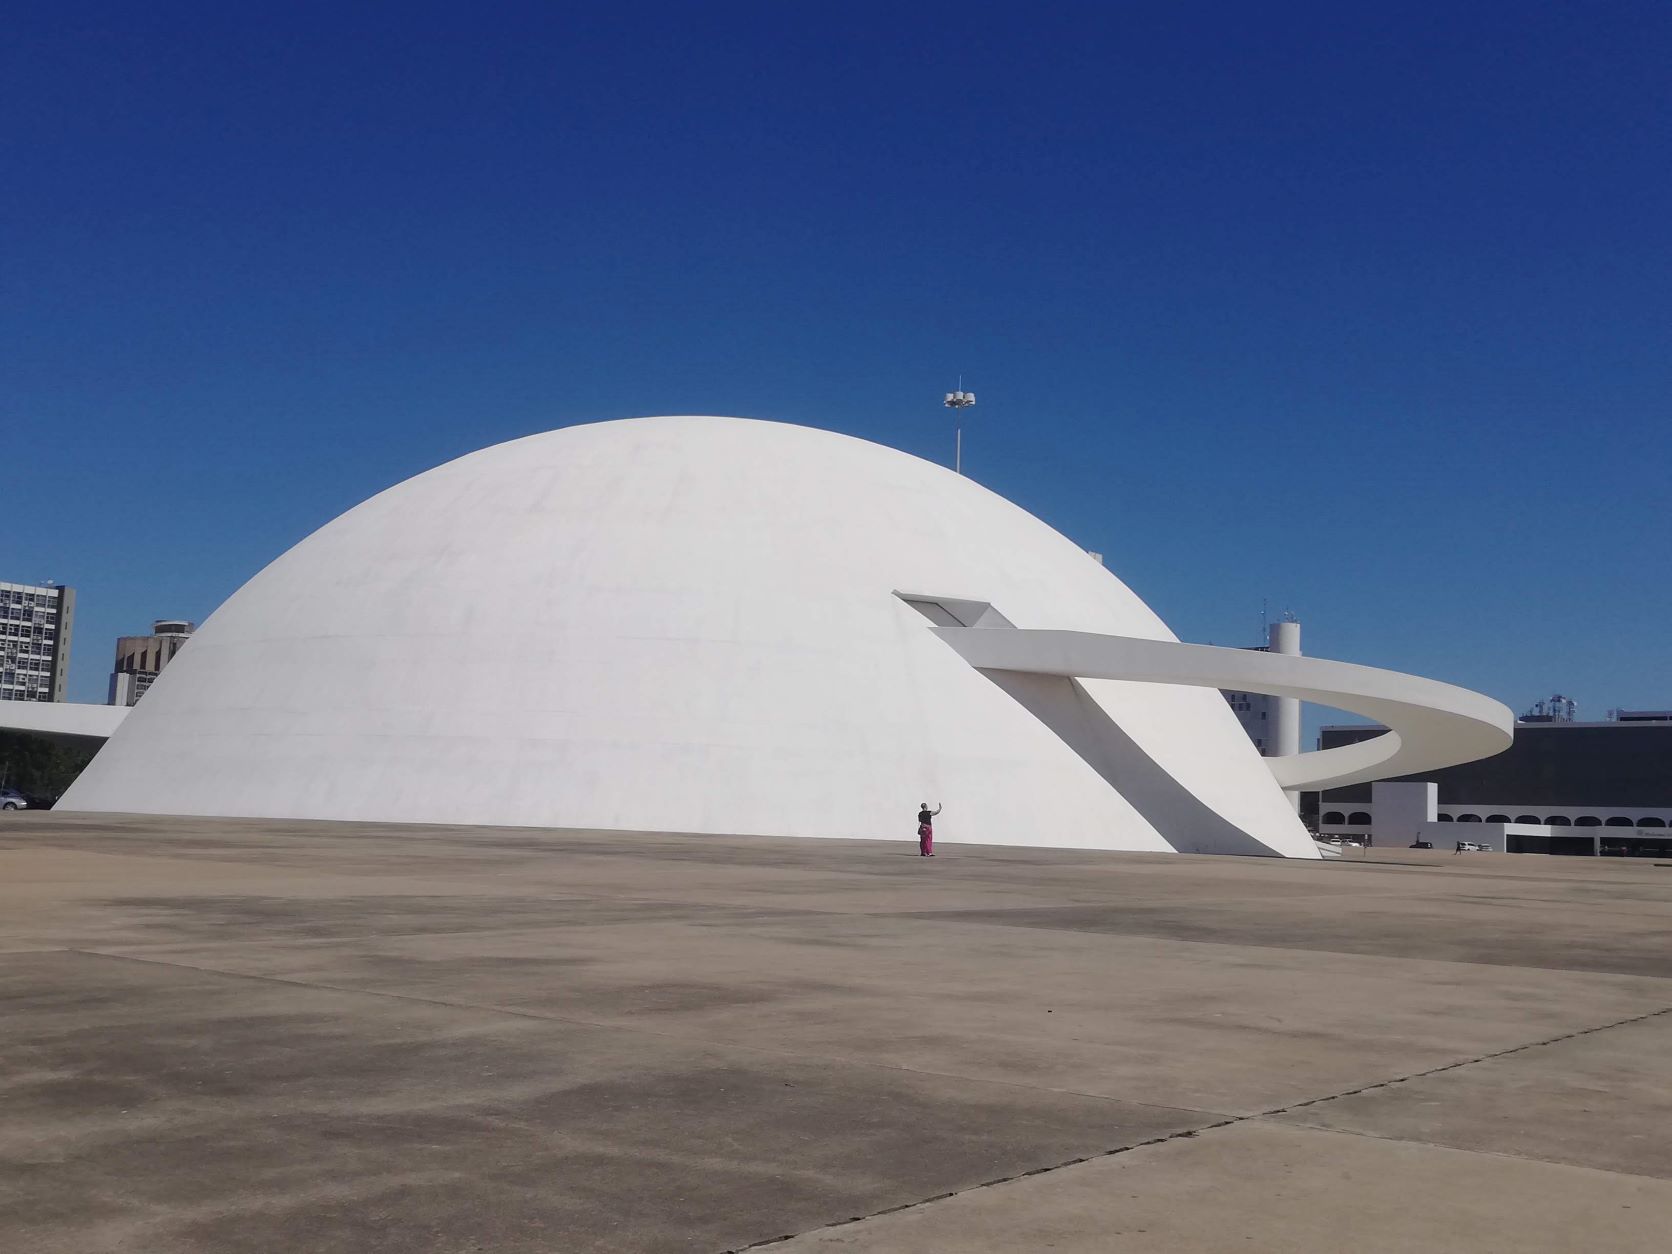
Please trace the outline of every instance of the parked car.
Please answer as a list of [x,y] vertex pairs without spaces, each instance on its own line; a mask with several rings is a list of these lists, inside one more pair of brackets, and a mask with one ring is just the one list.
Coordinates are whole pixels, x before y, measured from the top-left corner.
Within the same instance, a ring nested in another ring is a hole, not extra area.
[[8,788],[0,788],[0,810],[17,810],[29,808],[29,801],[25,796],[14,789]]

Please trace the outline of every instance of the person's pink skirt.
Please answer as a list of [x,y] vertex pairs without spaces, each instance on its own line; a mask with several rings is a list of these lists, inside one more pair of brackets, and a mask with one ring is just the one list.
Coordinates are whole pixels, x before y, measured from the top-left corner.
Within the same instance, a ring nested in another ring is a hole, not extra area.
[[918,830],[920,849],[920,854],[926,856],[933,854],[933,835],[932,826],[928,824],[921,824]]

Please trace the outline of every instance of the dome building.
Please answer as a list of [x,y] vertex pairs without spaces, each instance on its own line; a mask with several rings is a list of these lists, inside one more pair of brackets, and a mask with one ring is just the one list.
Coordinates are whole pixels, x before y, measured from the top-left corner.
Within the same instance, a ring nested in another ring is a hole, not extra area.
[[[1282,787],[1351,775],[1278,767],[1258,756],[1208,674],[1178,677],[1169,658],[1241,653],[1182,645],[1137,595],[1076,545],[1015,505],[942,467],[860,439],[786,424],[718,417],[662,417],[565,428],[481,450],[406,481],[348,511],[269,564],[209,618],[60,803],[71,810],[828,837],[911,837],[919,801],[945,804],[936,833],[950,842],[1317,856]],[[1116,643],[1138,662],[1102,663]]]

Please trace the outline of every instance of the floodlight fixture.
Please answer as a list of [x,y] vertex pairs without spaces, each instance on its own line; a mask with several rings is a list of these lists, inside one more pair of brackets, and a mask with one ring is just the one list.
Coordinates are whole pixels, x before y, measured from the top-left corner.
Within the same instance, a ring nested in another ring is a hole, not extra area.
[[[958,390],[945,394],[944,406],[954,411],[955,415],[961,415],[962,411],[973,406],[976,402],[975,393],[962,390],[961,381]],[[955,433],[955,473],[961,474],[961,416]]]

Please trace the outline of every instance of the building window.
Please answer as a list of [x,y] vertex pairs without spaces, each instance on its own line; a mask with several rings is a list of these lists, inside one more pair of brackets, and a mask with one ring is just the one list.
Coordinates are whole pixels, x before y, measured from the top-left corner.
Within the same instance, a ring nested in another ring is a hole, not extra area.
[[1517,817],[1515,821],[1518,823],[1532,824],[1536,825],[1542,822],[1536,815],[1522,815]]
[[1370,814],[1366,812],[1353,812],[1348,815],[1347,823],[1357,825],[1368,825],[1372,823],[1372,819]]
[[1581,827],[1593,827],[1601,825],[1601,820],[1596,816],[1587,815],[1578,817],[1573,825]]
[[1323,814],[1321,818],[1321,823],[1327,825],[1340,825],[1345,821],[1343,813],[1338,811],[1331,811]]
[[1452,813],[1439,813],[1437,816],[1437,821],[1449,823],[1454,821]]
[[1481,822],[1480,816],[1476,814],[1459,814],[1456,821],[1460,823],[1477,823]]
[[1487,816],[1486,821],[1494,823],[1508,823],[1511,821],[1507,815],[1501,814],[1492,814]]
[[1666,822],[1662,819],[1657,817],[1650,816],[1637,819],[1636,826],[1647,828],[1663,828],[1667,826]]
[[1635,825],[1632,819],[1625,817],[1615,816],[1606,819],[1604,826],[1617,827],[1631,827]]
[[1573,822],[1566,816],[1557,815],[1553,816],[1547,816],[1544,821],[1545,825],[1550,826],[1571,826]]

